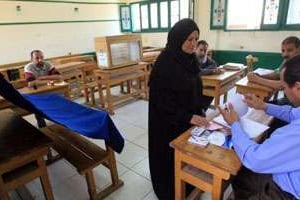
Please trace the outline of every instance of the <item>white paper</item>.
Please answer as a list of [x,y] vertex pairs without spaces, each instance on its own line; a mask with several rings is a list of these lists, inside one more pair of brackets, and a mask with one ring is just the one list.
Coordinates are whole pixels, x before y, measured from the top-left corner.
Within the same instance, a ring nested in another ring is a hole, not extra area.
[[224,126],[228,128],[230,128],[230,126],[224,119],[222,115],[219,115],[213,119],[213,121]]
[[263,68],[259,68],[255,70],[254,73],[256,73],[262,76],[265,75],[269,74],[274,72],[274,70],[267,69]]
[[230,99],[229,104],[230,102],[233,106],[234,110],[238,113],[239,117],[241,117],[247,113],[249,108],[246,103],[244,103],[243,99],[244,97],[240,94],[236,93],[238,94],[236,94]]
[[225,137],[224,133],[216,131],[212,132],[208,137],[209,144],[210,143],[218,146],[222,146],[225,142]]
[[247,118],[243,117],[240,120],[242,126],[244,131],[247,133],[250,138],[254,138],[258,136],[268,129],[270,127],[263,124],[259,123]]
[[100,51],[96,53],[98,64],[102,67],[108,67],[108,63],[107,56],[106,52]]

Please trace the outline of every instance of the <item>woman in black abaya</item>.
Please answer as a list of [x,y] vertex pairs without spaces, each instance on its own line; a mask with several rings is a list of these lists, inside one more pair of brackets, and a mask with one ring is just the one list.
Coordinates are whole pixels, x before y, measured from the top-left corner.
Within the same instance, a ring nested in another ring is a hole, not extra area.
[[178,136],[193,125],[206,126],[208,123],[204,116],[204,106],[201,101],[202,97],[202,84],[199,75],[199,69],[197,60],[194,52],[199,35],[199,30],[195,22],[190,19],[183,19],[176,23],[171,29],[168,35],[167,44],[165,49],[159,56],[154,66],[150,76],[149,117],[149,159],[151,178],[154,191],[158,198],[162,200],[170,200],[174,199],[174,151],[169,147],[169,143]]

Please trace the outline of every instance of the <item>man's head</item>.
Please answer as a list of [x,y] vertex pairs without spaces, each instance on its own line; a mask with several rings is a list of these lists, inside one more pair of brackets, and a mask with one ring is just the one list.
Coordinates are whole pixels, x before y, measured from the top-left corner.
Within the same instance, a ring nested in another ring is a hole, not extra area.
[[286,60],[288,60],[297,55],[300,55],[300,39],[298,37],[294,36],[291,36],[286,38],[282,41],[281,46],[282,57]]
[[38,66],[42,66],[43,65],[44,57],[43,52],[40,50],[33,50],[31,53],[31,61]]
[[201,40],[197,42],[196,55],[202,59],[203,58],[207,55],[208,44],[205,40]]
[[284,63],[283,70],[281,71],[280,78],[282,85],[284,89],[284,92],[290,101],[296,106],[300,106],[300,55],[297,55],[292,58]]

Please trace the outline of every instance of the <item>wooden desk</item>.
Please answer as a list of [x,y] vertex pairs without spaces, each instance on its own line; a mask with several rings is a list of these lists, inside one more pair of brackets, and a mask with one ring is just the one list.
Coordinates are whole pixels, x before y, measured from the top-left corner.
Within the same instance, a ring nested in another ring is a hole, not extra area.
[[[236,88],[236,92],[243,94],[251,93],[254,94],[263,100],[267,100],[268,99],[273,95],[275,91],[272,88],[265,86],[260,85],[256,83],[250,82],[248,81],[247,77],[244,77],[244,78],[235,83]],[[258,69],[253,72],[256,72],[261,71],[259,67]],[[273,70],[265,70],[270,72]]]
[[[226,70],[224,73],[217,75],[205,75],[201,76],[203,84],[203,94],[207,96],[210,96],[215,98],[214,105],[216,106],[220,104],[220,97],[223,93],[225,95],[230,89],[234,87],[235,82],[240,79],[243,75],[243,69],[236,71],[230,71]],[[226,97],[224,97],[224,102],[226,101]]]
[[[147,85],[148,81],[147,72],[147,63],[142,62],[136,65],[132,65],[119,68],[103,69],[99,69],[94,71],[95,78],[98,85],[99,96],[100,102],[100,106],[107,109],[110,114],[113,114],[113,104],[121,102],[131,97],[140,97],[144,93],[146,99],[148,96],[148,90]],[[119,98],[114,100],[110,90],[112,86],[119,85],[124,82],[128,82],[128,90],[127,94],[117,97]],[[138,86],[135,91],[131,91],[131,81],[136,80]],[[106,92],[106,97],[105,99],[102,88],[105,88]],[[140,79],[143,79],[143,85],[141,85]]]
[[20,88],[18,91],[23,94],[38,94],[49,93],[53,92],[62,94],[66,97],[68,98],[70,97],[69,92],[69,84],[65,82],[60,82],[62,83],[56,83],[53,85],[42,85],[37,87],[37,89],[31,88],[33,87],[28,87]]
[[[58,93],[64,94],[63,95],[68,98],[70,97],[69,88],[69,84],[65,82],[61,82],[63,83],[57,83],[54,85],[53,86],[49,85],[44,85],[37,87],[37,89],[27,87],[21,88],[18,91],[23,94],[40,94],[53,92]],[[0,110],[5,108],[14,107],[11,103],[7,101],[1,96],[0,97]],[[22,110],[16,110],[22,115],[23,113],[27,113],[26,111]]]
[[9,200],[8,192],[21,186],[33,180],[38,177],[40,178],[46,199],[54,199],[46,168],[45,162],[43,158],[47,153],[50,145],[50,140],[41,132],[25,120],[15,114],[12,110],[7,109],[0,111],[0,121],[1,119],[0,128],[0,200]]
[[[183,200],[185,196],[185,182],[190,184],[204,191],[212,193],[212,200],[218,200],[222,199],[223,193],[227,186],[232,175],[236,175],[241,167],[241,163],[236,153],[232,150],[210,144],[205,148],[189,143],[188,140],[191,135],[192,127],[170,143],[170,146],[174,148],[175,152],[175,200]],[[253,111],[247,114],[247,118],[266,124],[270,123],[271,118],[262,111],[252,110]]]

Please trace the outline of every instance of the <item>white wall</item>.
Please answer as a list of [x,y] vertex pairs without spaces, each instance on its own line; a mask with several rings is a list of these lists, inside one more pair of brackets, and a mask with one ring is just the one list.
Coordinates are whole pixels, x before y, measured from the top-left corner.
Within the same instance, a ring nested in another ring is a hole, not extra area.
[[[94,52],[94,37],[109,35],[115,35],[120,34],[119,15],[119,4],[87,4],[65,3],[39,2],[7,1],[0,1],[0,49],[1,55],[0,60],[0,64],[22,61],[30,59],[29,54],[32,49],[40,49],[44,50],[45,56],[50,57],[72,54]],[[53,22],[64,21],[80,21],[82,20],[101,20],[97,22],[56,23],[36,24],[10,25],[3,25],[3,23],[36,22],[45,22],[49,21]],[[16,5],[21,5],[21,11],[16,11]],[[79,8],[78,12],[74,12],[74,7]],[[101,21],[102,20],[109,20],[107,21]]]

